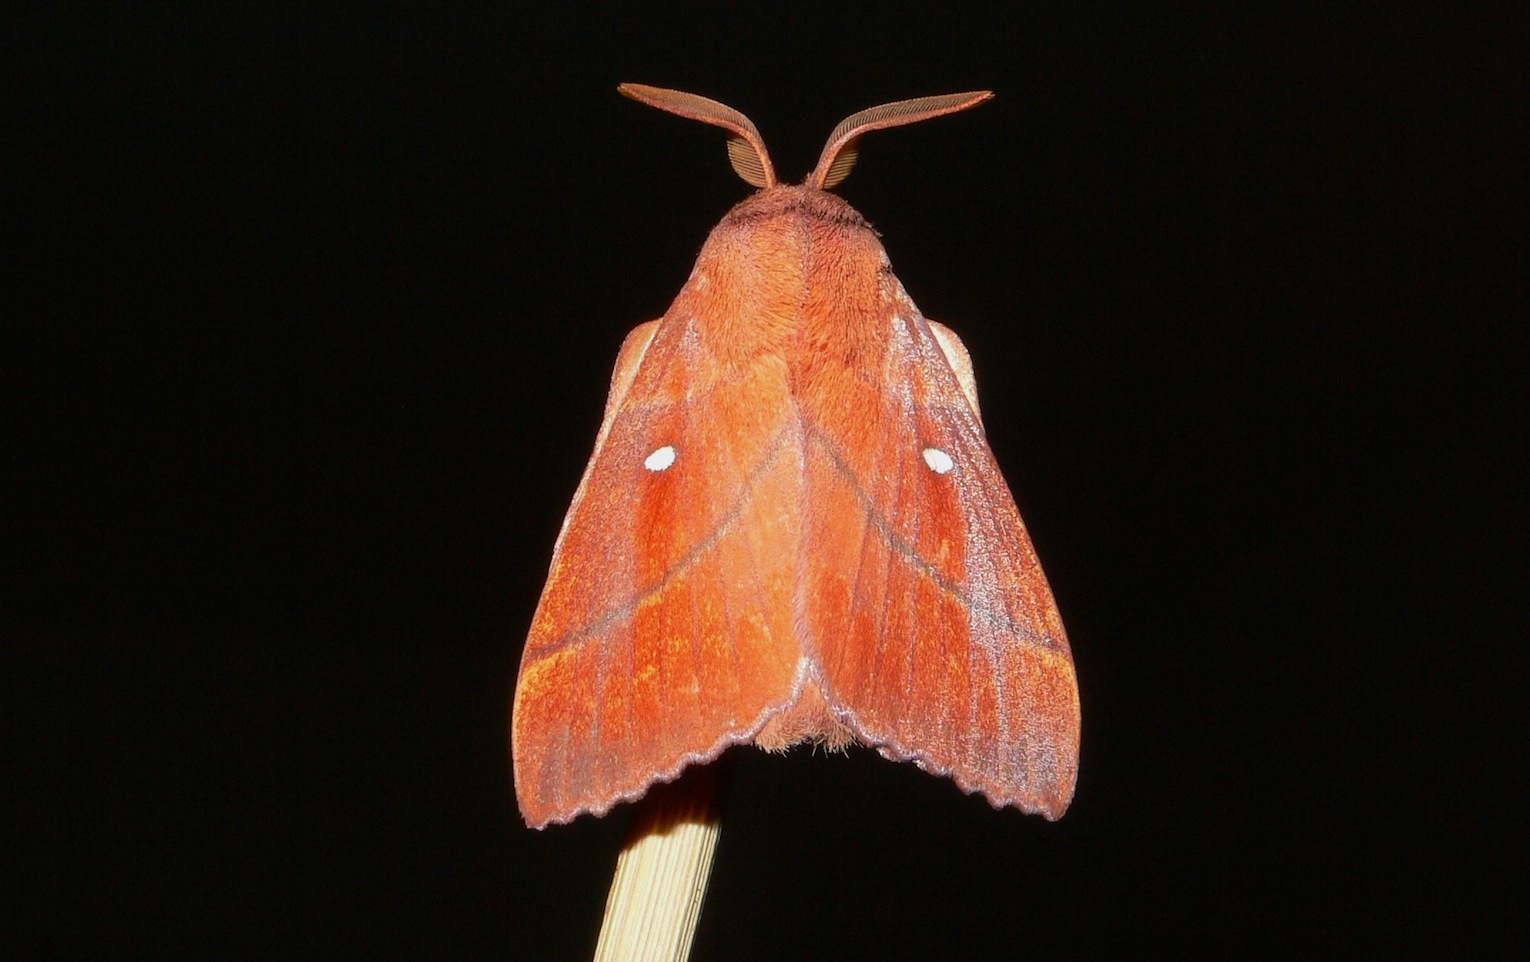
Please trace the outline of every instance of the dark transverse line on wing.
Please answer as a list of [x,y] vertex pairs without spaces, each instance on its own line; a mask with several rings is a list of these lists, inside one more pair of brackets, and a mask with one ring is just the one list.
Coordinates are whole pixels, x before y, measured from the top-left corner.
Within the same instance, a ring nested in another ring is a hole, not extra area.
[[1033,635],[1002,611],[995,611],[979,603],[959,585],[946,577],[918,554],[915,548],[894,531],[865,492],[851,468],[821,433],[804,425],[804,433],[823,449],[838,473],[843,477],[866,512],[869,523],[885,536],[891,548],[929,578],[939,588],[955,598],[965,607],[975,612],[1003,631],[1019,634],[1045,645],[1050,643],[1047,639]]
[[538,652],[540,658],[579,644],[588,637],[598,634],[614,623],[630,618],[646,599],[660,592],[675,578],[686,571],[720,540],[749,504],[755,489],[765,474],[780,456],[791,430],[783,428],[773,440],[764,457],[747,478],[733,506],[708,535],[694,546],[655,582],[641,588],[628,600],[612,608],[584,627],[569,633]]

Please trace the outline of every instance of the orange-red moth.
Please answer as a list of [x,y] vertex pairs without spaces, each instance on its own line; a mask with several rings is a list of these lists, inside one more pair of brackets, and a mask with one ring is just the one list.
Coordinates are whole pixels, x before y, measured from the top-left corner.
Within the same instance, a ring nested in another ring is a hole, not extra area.
[[856,113],[835,128],[813,172],[801,186],[780,185],[756,127],[738,111],[697,95],[627,83],[621,93],[657,108],[726,129],[731,165],[757,192],[733,208],[711,232],[687,281],[664,316],[635,328],[620,350],[596,447],[566,517],[525,648],[514,701],[512,737],[516,789],[523,817],[534,828],[608,810],[741,742],[776,750],[807,740],[840,747],[854,740],[953,780],[966,791],[1055,820],[1072,799],[1081,717],[1073,663],[1057,609],[1010,492],[985,439],[968,353],[954,332],[922,315],[893,273],[876,233],[849,204],[827,192],[849,173],[861,135],[970,108],[992,96],[977,92],[900,101]]

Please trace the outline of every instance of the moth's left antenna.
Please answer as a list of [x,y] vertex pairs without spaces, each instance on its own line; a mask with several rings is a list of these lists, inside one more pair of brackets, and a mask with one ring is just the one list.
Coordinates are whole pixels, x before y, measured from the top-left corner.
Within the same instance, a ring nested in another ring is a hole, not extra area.
[[719,102],[698,95],[670,89],[624,82],[618,88],[619,92],[630,98],[676,115],[721,127],[730,132],[727,148],[731,166],[746,182],[758,188],[769,188],[777,185],[776,175],[759,131],[751,121],[740,112]]

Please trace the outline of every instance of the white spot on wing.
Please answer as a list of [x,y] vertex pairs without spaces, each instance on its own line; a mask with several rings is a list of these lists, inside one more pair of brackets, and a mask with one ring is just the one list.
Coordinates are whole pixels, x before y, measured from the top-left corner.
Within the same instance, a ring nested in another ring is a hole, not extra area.
[[644,467],[653,472],[663,471],[670,467],[676,460],[676,452],[673,446],[666,445],[657,449],[644,459]]
[[954,462],[949,454],[939,449],[927,447],[923,449],[922,456],[928,467],[937,474],[943,475],[954,469]]

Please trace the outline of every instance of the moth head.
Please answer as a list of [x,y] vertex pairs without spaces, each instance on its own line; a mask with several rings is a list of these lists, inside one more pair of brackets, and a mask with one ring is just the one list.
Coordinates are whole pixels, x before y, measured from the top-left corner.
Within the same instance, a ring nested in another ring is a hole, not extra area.
[[[870,131],[908,124],[971,108],[993,97],[989,90],[902,100],[859,111],[842,121],[831,134],[815,168],[802,185],[816,190],[831,190],[848,176],[856,161],[860,138]],[[709,98],[675,90],[625,82],[617,88],[625,96],[680,116],[721,127],[729,132],[727,147],[732,168],[750,185],[763,189],[778,187],[779,182],[759,131],[743,113]]]

